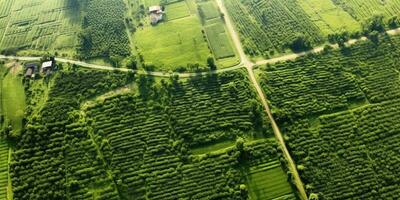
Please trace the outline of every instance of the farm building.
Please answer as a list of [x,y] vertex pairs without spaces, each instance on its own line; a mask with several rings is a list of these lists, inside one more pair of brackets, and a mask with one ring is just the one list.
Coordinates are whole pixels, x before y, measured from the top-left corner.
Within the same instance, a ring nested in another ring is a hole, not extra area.
[[38,67],[38,65],[33,63],[28,63],[30,64],[26,64],[25,67],[26,71],[25,74],[25,78],[30,78],[34,79],[36,75]]
[[162,21],[163,17],[163,12],[161,6],[150,6],[149,8],[150,18],[151,24],[154,25],[161,21]]
[[53,61],[45,61],[47,62],[43,62],[41,67],[41,71],[42,73],[46,73],[47,71],[51,71],[53,67]]

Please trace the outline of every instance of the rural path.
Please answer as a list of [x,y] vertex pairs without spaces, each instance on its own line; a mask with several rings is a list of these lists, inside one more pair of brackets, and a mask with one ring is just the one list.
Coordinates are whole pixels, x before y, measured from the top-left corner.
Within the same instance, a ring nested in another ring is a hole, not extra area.
[[[257,63],[251,62],[246,55],[241,44],[240,38],[235,29],[232,22],[229,14],[224,4],[223,0],[217,0],[218,7],[225,17],[225,22],[237,50],[239,54],[241,59],[241,63],[245,66],[248,72],[251,81],[257,92],[266,113],[269,119],[274,133],[279,145],[283,151],[283,155],[286,160],[288,164],[288,167],[292,174],[294,182],[298,191],[299,196],[303,200],[307,200],[307,195],[302,182],[299,174],[297,170],[296,165],[289,152],[287,148],[282,134],[277,124],[274,119],[270,109],[265,95],[256,78],[254,73],[253,68]],[[280,61],[280,59],[276,59],[276,61]],[[286,58],[291,58],[290,56]]]
[[[169,77],[172,75],[177,75],[184,78],[199,75],[213,74],[236,70],[241,68],[245,68],[268,64],[273,64],[278,62],[282,62],[295,59],[302,56],[312,53],[317,53],[323,51],[324,46],[317,47],[309,51],[302,52],[298,53],[294,53],[274,58],[262,60],[255,62],[251,62],[247,57],[245,53],[241,44],[239,36],[235,30],[224,5],[223,4],[222,0],[217,0],[217,3],[220,8],[221,12],[226,16],[226,24],[235,46],[239,54],[241,62],[237,65],[228,68],[220,69],[213,71],[204,72],[196,73],[179,73],[159,72],[153,71],[135,70],[124,68],[117,68],[95,64],[88,63],[81,61],[63,58],[55,58],[59,62],[66,63],[75,64],[82,67],[103,70],[108,70],[113,71],[115,70],[125,72],[135,72],[139,74],[162,77]],[[14,56],[0,55],[0,59],[16,60],[27,61],[39,61],[42,57],[24,56]],[[396,29],[387,31],[387,34],[392,35],[400,35],[400,28]],[[368,38],[362,37],[363,38],[350,40],[345,44],[352,45],[357,42],[362,40],[366,40]],[[332,45],[329,45],[333,48],[338,48],[340,47],[336,44]]]

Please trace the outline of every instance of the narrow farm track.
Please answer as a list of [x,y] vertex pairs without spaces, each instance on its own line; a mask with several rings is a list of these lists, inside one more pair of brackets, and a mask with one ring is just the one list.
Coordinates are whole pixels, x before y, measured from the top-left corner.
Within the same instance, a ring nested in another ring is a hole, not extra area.
[[224,5],[223,0],[217,0],[218,6],[225,17],[225,21],[228,29],[235,44],[236,48],[239,53],[241,59],[241,63],[245,66],[248,72],[250,80],[255,88],[262,103],[264,107],[266,113],[269,118],[271,125],[278,143],[282,150],[284,157],[288,164],[288,167],[291,172],[293,176],[294,182],[298,191],[299,197],[303,200],[307,200],[307,195],[302,182],[299,174],[297,170],[296,165],[289,152],[287,148],[282,134],[272,115],[271,111],[268,105],[266,97],[257,80],[254,74],[253,68],[256,64],[251,62],[247,57],[243,49],[239,36],[235,30],[233,24],[225,6]]

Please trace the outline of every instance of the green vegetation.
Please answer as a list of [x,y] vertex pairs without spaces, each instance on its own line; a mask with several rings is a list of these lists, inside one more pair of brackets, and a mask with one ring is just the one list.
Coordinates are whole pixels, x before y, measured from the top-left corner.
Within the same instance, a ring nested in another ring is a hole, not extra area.
[[332,0],[335,4],[341,7],[352,16],[352,17],[361,22],[369,18],[374,15],[379,15],[381,14],[387,17],[398,16],[399,16],[400,10],[400,1],[398,0],[383,1],[379,0],[353,0],[349,1],[341,0]]
[[8,145],[1,137],[0,140],[0,200],[5,200],[7,199],[8,185],[8,160],[9,152]]
[[166,5],[165,9],[166,15],[168,21],[182,18],[190,16],[190,14],[191,14],[187,4],[186,1],[182,1],[175,3]]
[[0,79],[1,93],[1,104],[2,126],[7,131],[6,136],[15,136],[20,134],[23,128],[23,123],[25,104],[25,97],[23,84],[22,79],[19,74],[21,67],[18,63],[14,63],[8,68],[0,65],[0,71],[1,81]]
[[34,1],[14,0],[0,0],[1,9],[0,10],[0,52],[7,53],[15,53],[19,50],[26,50],[26,53],[45,53],[46,51],[57,52],[60,54],[71,56],[75,54],[74,50],[77,44],[77,35],[80,30],[80,9],[81,5],[80,1],[72,0],[55,0],[51,1],[41,0]]
[[88,0],[83,21],[83,32],[80,36],[80,47],[78,50],[80,56],[85,59],[96,57],[107,58],[122,56],[128,56],[130,53],[130,44],[125,25],[124,19],[126,8],[123,0],[107,1],[109,0]]
[[260,74],[262,85],[268,96],[275,116],[280,126],[286,134],[287,143],[295,160],[308,193],[323,199],[349,199],[353,198],[394,199],[399,198],[399,188],[394,183],[399,181],[397,174],[399,163],[397,153],[400,141],[398,137],[398,100],[400,96],[399,64],[400,36],[377,35],[377,41],[364,41],[349,47],[344,46],[339,50],[326,50],[320,54],[306,56],[290,62],[267,66]]
[[[267,169],[259,169],[265,166],[258,166],[251,169],[248,177],[250,192],[251,199],[273,199],[287,195],[292,193],[292,190],[289,184],[286,180],[287,176],[280,167],[279,162],[278,165]],[[270,165],[272,163],[266,163],[266,165]],[[294,196],[291,197],[295,200]]]
[[[263,166],[267,163],[278,160],[278,151],[274,140],[261,139],[272,135],[268,123],[243,71],[233,72],[203,77],[197,76],[182,80],[172,77],[168,79],[155,79],[151,77],[128,74],[84,70],[63,66],[64,70],[55,73],[50,79],[26,80],[25,85],[28,101],[26,130],[17,142],[11,166],[14,199],[173,199],[177,197],[198,199],[211,198],[243,200],[247,198],[246,181],[246,173],[241,168]],[[192,150],[207,144],[217,146],[228,142],[231,144],[223,148],[209,149],[198,155]],[[266,173],[287,184],[285,176],[276,177],[277,172]],[[238,137],[244,137],[241,143],[230,143]],[[48,98],[43,104],[37,98]],[[132,80],[134,87],[126,88],[127,83],[132,85]],[[126,92],[108,92],[116,89]],[[270,181],[268,188],[274,187]],[[285,194],[292,192],[286,190]]]
[[197,64],[204,68],[208,57],[210,53],[207,47],[207,45],[201,31],[201,26],[199,20],[196,16],[192,16],[181,19],[170,21],[153,26],[147,26],[142,29],[137,31],[135,35],[135,40],[141,54],[145,61],[146,65],[154,65],[156,70],[175,70],[179,67],[187,67],[188,64],[196,65]]
[[235,51],[234,51],[229,37],[225,29],[225,25],[222,19],[221,20],[221,15],[213,1],[206,1],[200,2],[198,4],[199,15],[201,16],[204,28],[205,33],[208,39],[210,47],[216,59],[221,59],[233,57],[235,56]]
[[314,24],[312,22],[307,15],[301,8],[296,1],[286,0],[257,1],[257,0],[246,1],[236,0],[225,0],[225,4],[233,20],[236,24],[236,27],[241,36],[242,43],[247,54],[251,56],[262,56],[267,57],[273,55],[275,51],[282,52],[289,47],[288,45],[300,34],[304,35],[310,38],[310,42],[314,44],[322,42],[322,37],[319,28]]
[[[45,104],[28,104],[27,113],[38,113],[33,115],[28,115],[26,130],[21,136],[17,143],[11,166],[14,199],[60,199],[73,198],[87,196],[98,195],[105,199],[112,199],[111,196],[116,194],[115,188],[103,165],[97,156],[95,145],[89,136],[87,128],[79,120],[79,113],[72,112],[79,108],[79,103],[100,93],[125,85],[128,81],[126,75],[113,72],[108,73],[92,71],[80,71],[76,72],[59,72],[55,76]],[[43,94],[43,88],[35,86],[34,82],[47,80],[26,81],[28,102],[39,102],[29,98],[44,98],[38,94]]]
[[253,158],[246,163],[244,172],[246,177],[246,181],[248,185],[249,199],[254,200],[263,199],[267,200],[272,199],[296,199],[294,195],[291,187],[288,181],[287,182],[288,178],[281,166],[277,157],[272,153],[277,151],[270,146],[272,141],[258,140],[259,141],[252,142],[251,145],[245,144],[244,149],[244,157],[248,156],[245,152],[252,152],[251,154]]
[[358,22],[347,13],[340,7],[336,6],[332,1],[328,0],[299,0],[298,2],[301,7],[307,14],[314,23],[318,26],[322,33],[326,36],[333,33],[338,32],[345,32],[343,31],[353,32],[360,31],[361,27],[359,22]]

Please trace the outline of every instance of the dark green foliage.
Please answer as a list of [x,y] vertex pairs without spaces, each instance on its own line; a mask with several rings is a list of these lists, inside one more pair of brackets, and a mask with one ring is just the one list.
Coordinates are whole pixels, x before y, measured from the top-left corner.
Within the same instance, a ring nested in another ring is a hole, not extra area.
[[400,198],[400,188],[397,184],[400,180],[398,176],[400,172],[398,167],[400,163],[398,159],[398,149],[400,142],[398,135],[400,114],[397,109],[399,105],[397,100],[374,105],[363,107],[352,112],[345,112],[319,117],[320,122],[318,131],[315,131],[305,119],[294,123],[285,130],[288,135],[289,139],[288,143],[297,164],[305,165],[305,169],[302,175],[303,181],[308,187],[308,193],[317,193],[320,199],[350,199],[354,198],[367,199],[396,199]]
[[[38,110],[37,114],[29,116],[28,122],[20,140],[17,142],[11,166],[14,199],[65,199],[69,197],[75,199],[93,199],[92,195],[88,189],[92,187],[99,187],[98,198],[113,199],[118,197],[115,187],[106,172],[101,159],[99,159],[93,142],[90,138],[86,125],[80,122],[79,103],[86,99],[123,85],[127,83],[125,75],[114,73],[90,71],[79,71],[75,72],[59,72],[55,78],[47,100],[42,108],[35,107],[32,100],[28,100],[29,108],[33,110]],[[38,91],[30,91],[28,86],[27,90],[28,97],[33,98]]]
[[399,172],[398,147],[400,143],[398,127],[400,116],[398,109],[399,105],[400,91],[399,69],[400,37],[396,36],[392,37],[378,35],[379,43],[368,41],[359,43],[341,50],[329,50],[322,54],[308,56],[292,62],[283,63],[272,66],[262,75],[263,83],[280,126],[286,134],[288,147],[296,163],[308,194],[314,199],[398,199],[400,193],[399,180],[398,176]]
[[307,56],[294,61],[277,64],[270,68],[261,76],[262,85],[265,89],[277,118],[288,118],[308,116],[315,114],[327,113],[331,113],[341,109],[345,109],[353,104],[362,103],[366,99],[371,102],[378,102],[395,98],[400,97],[400,89],[397,69],[400,61],[398,55],[400,49],[398,47],[399,41],[399,37],[390,38],[379,36],[381,41],[378,45],[368,41],[364,42],[341,51],[334,51],[330,50],[323,54]]
[[252,56],[269,56],[271,50],[281,52],[284,48],[289,48],[288,44],[295,40],[299,34],[307,36],[312,44],[320,43],[322,41],[322,37],[318,28],[309,18],[305,12],[301,8],[296,1],[290,0],[271,0],[267,1],[259,0],[231,0],[225,2],[227,8],[236,24],[241,35],[243,45],[246,53]]
[[304,35],[298,35],[288,46],[295,52],[306,51],[311,49],[312,47],[312,45],[309,37]]
[[124,15],[126,8],[124,2],[121,0],[115,0],[111,1],[107,0],[88,0],[87,3],[86,16],[84,17],[83,24],[84,29],[80,37],[80,43],[81,43],[79,51],[80,55],[84,58],[100,57],[123,56],[128,56],[130,53],[129,39],[127,34],[124,19]]
[[398,28],[400,25],[400,21],[398,17],[399,16],[395,16],[391,17],[388,21],[388,24],[389,28],[394,29],[394,28]]

